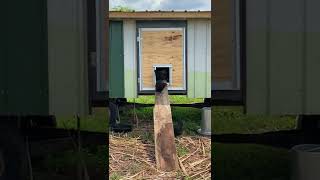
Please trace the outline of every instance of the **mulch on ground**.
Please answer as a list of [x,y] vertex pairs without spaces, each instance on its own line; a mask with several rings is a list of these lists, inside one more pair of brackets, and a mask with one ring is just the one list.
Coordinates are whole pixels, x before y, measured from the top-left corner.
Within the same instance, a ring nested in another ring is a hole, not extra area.
[[[179,163],[179,169],[174,172],[162,172],[156,169],[156,166],[154,144],[152,140],[153,137],[153,131],[151,127],[145,127],[143,128],[135,129],[133,133],[119,134],[110,133],[109,138],[109,178],[120,179],[211,179],[211,139],[207,137],[197,136],[183,136],[175,138]],[[143,132],[150,132],[152,135],[148,140],[139,135]]]

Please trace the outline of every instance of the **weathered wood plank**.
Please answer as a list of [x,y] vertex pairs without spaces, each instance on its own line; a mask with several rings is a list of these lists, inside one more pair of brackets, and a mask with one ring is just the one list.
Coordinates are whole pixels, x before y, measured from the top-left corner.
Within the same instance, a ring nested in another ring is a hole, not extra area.
[[174,133],[171,110],[170,104],[168,96],[168,88],[167,86],[160,92],[156,92],[155,95],[154,120],[155,147],[155,153],[157,168],[163,171],[172,171],[178,168],[178,164],[176,152]]

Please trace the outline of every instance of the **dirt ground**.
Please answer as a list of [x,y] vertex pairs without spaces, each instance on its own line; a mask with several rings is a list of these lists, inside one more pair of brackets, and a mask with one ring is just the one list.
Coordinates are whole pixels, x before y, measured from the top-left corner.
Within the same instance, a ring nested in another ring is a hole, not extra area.
[[157,170],[154,153],[153,130],[151,126],[136,129],[132,132],[127,134],[109,134],[109,178],[114,180],[127,179],[211,179],[211,139],[207,137],[195,136],[186,136],[176,137],[176,145],[179,164],[179,169],[174,172],[162,172]]

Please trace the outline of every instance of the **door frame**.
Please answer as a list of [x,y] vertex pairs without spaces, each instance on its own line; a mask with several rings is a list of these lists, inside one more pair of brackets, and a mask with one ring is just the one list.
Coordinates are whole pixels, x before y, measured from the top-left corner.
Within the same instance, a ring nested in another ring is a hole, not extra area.
[[141,37],[141,33],[144,31],[158,31],[177,30],[182,30],[183,36],[183,87],[181,88],[177,88],[169,87],[168,90],[175,91],[186,91],[187,85],[187,81],[186,83],[187,77],[186,79],[187,74],[186,72],[187,70],[186,65],[187,61],[186,56],[186,28],[184,27],[152,27],[148,28],[144,27],[139,27],[138,30],[137,42],[138,44],[138,65],[139,69],[138,76],[138,82],[139,92],[144,91],[154,91],[154,88],[144,88],[143,85],[142,73],[143,75],[142,68],[142,50],[141,45],[142,47],[143,40]]

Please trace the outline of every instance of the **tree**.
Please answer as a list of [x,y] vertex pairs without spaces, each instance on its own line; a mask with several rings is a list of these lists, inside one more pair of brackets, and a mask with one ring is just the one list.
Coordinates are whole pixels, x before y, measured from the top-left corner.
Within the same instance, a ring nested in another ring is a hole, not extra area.
[[129,7],[125,6],[119,6],[121,5],[117,6],[116,6],[111,9],[114,11],[128,12],[132,12],[135,11],[135,10]]

